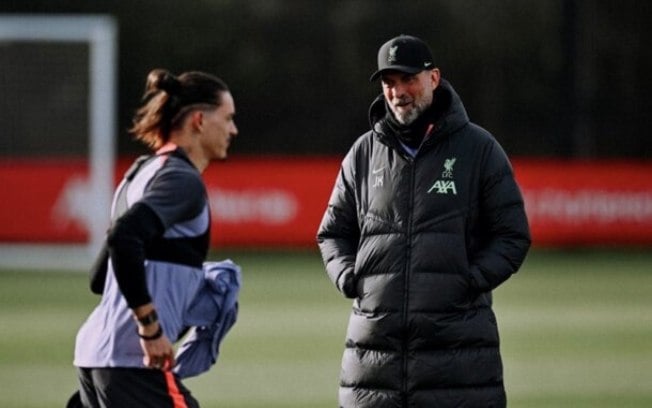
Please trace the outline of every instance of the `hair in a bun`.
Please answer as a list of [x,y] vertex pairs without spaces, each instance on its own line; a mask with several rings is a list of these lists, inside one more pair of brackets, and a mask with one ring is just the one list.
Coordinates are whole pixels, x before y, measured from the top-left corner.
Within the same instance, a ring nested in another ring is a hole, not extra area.
[[197,71],[185,72],[178,76],[174,75],[167,70],[158,68],[151,71],[147,77],[145,91],[143,98],[143,105],[137,111],[133,120],[133,125],[130,131],[138,140],[155,149],[166,143],[169,138],[170,131],[177,125],[187,111],[189,107],[201,104],[219,106],[221,102],[221,93],[228,91],[227,85],[220,79],[212,75]]
[[145,96],[150,97],[159,91],[163,91],[170,95],[177,95],[181,88],[181,84],[178,78],[168,71],[164,69],[153,69],[148,75],[147,79]]

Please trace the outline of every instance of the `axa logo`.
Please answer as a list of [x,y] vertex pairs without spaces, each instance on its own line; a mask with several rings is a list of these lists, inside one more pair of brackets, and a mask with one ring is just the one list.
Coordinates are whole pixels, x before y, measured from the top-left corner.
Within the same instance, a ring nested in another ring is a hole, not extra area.
[[455,196],[457,193],[455,183],[453,180],[437,180],[433,185],[428,191],[430,194],[434,189],[436,194],[447,194],[451,191]]
[[428,191],[428,193],[434,192],[437,194],[449,194],[449,192],[456,196],[457,192],[455,182],[453,179],[453,167],[456,161],[455,157],[444,160],[444,169],[441,175],[441,179],[436,180],[435,182]]

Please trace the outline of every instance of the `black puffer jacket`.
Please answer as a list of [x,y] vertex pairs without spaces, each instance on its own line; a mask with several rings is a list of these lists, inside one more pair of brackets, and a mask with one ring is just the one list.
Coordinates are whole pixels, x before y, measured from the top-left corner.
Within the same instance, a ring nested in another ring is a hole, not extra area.
[[436,102],[445,105],[432,134],[424,143],[415,158],[405,154],[385,120],[386,109],[382,95],[373,103],[369,113],[373,129],[357,140],[345,158],[318,233],[318,241],[329,277],[341,292],[354,300],[346,337],[346,348],[343,356],[339,398],[341,407],[424,407],[503,407],[505,400],[497,323],[491,307],[491,291],[518,270],[530,245],[529,231],[521,195],[505,152],[488,132],[470,122],[460,99],[451,86],[444,79],[435,93]]

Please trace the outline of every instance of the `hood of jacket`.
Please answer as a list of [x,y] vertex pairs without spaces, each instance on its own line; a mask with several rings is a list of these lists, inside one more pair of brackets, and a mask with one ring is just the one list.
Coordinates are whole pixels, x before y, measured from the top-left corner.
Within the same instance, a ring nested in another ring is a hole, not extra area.
[[[443,139],[467,124],[469,119],[461,99],[448,81],[442,78],[439,85],[433,92],[433,104],[416,120],[422,128],[424,122],[434,125],[431,131],[422,145],[425,147]],[[400,136],[395,124],[387,118],[392,114],[382,93],[371,103],[368,114],[371,129],[377,134],[381,141],[389,145],[396,145]]]

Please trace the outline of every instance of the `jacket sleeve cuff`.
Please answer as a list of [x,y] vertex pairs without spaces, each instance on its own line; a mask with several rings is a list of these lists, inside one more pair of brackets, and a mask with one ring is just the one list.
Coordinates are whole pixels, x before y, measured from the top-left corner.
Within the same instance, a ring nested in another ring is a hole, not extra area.
[[339,290],[343,293],[345,297],[353,299],[357,297],[356,284],[354,278],[354,274],[351,272],[344,272],[340,274],[340,275],[337,281],[337,286]]
[[480,270],[477,266],[472,266],[470,269],[470,276],[471,284],[472,288],[480,292],[486,292],[492,290],[491,286],[487,280],[485,279]]

